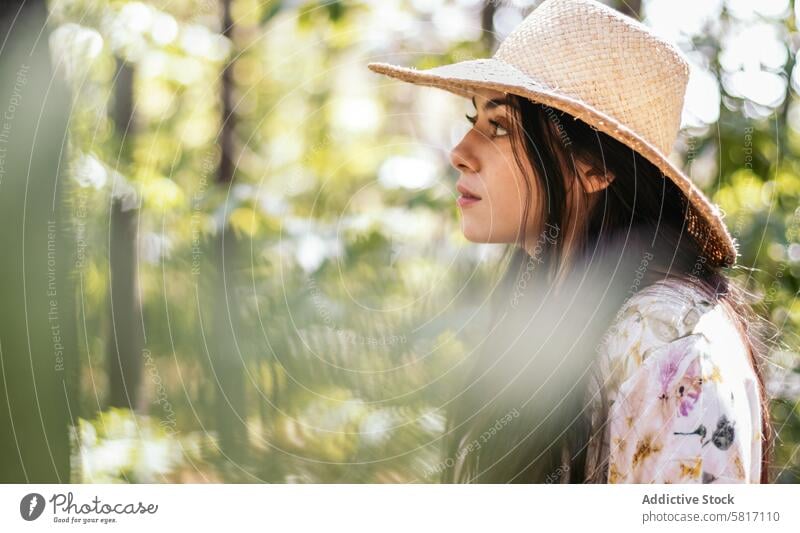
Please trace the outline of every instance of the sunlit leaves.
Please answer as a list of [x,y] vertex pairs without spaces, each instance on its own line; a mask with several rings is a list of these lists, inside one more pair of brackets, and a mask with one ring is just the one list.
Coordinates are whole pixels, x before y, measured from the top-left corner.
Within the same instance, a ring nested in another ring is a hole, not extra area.
[[152,172],[143,172],[137,178],[137,182],[145,205],[149,208],[157,212],[165,210],[173,209],[183,204],[185,199],[184,194],[180,187],[172,180]]

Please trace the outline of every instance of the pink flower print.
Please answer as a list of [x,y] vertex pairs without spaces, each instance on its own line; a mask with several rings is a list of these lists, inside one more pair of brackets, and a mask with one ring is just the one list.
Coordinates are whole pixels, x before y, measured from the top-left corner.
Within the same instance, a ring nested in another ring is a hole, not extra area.
[[689,412],[692,410],[699,399],[702,389],[701,381],[699,378],[699,360],[695,359],[690,365],[683,377],[678,381],[676,393],[676,397],[678,404],[678,410],[681,416],[688,416]]
[[692,360],[688,367],[681,374],[681,368],[687,355],[691,352],[689,345],[693,340],[691,336],[668,345],[666,354],[659,366],[658,375],[660,390],[659,398],[666,404],[670,403],[670,399],[674,399],[679,416],[687,416],[699,399],[702,387],[702,381],[700,377],[700,364],[698,359]]
[[682,361],[685,357],[687,352],[684,347],[685,342],[679,342],[684,340],[683,339],[667,345],[667,354],[659,361],[659,369],[658,374],[661,393],[659,398],[664,399],[668,398],[671,387],[676,377]]

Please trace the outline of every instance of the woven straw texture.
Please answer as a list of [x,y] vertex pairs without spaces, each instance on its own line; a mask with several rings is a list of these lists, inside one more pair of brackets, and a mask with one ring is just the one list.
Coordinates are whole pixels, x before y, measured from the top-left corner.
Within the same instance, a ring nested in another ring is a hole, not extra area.
[[492,89],[522,96],[568,113],[631,147],[652,162],[682,190],[688,200],[687,223],[689,231],[701,245],[710,261],[720,266],[731,266],[736,263],[737,246],[726,228],[720,211],[668,157],[677,138],[689,72],[688,62],[677,48],[654,34],[648,27],[595,0],[546,0],[525,18],[501,44],[492,58],[469,60],[424,70],[377,62],[367,64],[372,71],[415,84],[440,88],[467,98],[474,96],[476,89]]

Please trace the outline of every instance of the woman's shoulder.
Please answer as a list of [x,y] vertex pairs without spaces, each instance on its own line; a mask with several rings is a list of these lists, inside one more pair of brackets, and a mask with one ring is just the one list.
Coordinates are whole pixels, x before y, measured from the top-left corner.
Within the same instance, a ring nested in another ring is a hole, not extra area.
[[614,322],[623,323],[631,317],[651,320],[663,325],[669,330],[659,329],[654,333],[668,341],[675,338],[674,334],[684,333],[693,328],[702,315],[712,310],[714,305],[703,291],[694,283],[689,280],[670,278],[657,281],[636,292],[623,303]]
[[[760,402],[756,378],[745,343],[727,306],[722,300],[711,301],[703,291],[688,281],[668,280],[649,286],[629,299],[621,308],[605,347],[604,384],[611,404],[608,424],[610,451],[608,478],[609,482],[757,482],[760,475]],[[643,456],[641,450],[650,450]]]
[[690,280],[670,278],[658,281],[636,292],[623,303],[606,334],[605,341],[611,343],[624,343],[628,341],[638,341],[638,347],[641,351],[668,343],[680,338],[696,333],[705,335],[710,341],[712,337],[718,337],[721,329],[728,333],[736,326],[722,301],[712,299],[706,292]]
[[686,338],[702,344],[709,357],[724,359],[726,365],[738,366],[747,362],[744,340],[725,304],[720,300],[714,300],[704,291],[690,280],[674,279],[664,279],[656,282],[636,292],[624,302],[606,333],[600,346],[601,366],[606,384],[614,396],[614,390],[650,357],[668,345]]

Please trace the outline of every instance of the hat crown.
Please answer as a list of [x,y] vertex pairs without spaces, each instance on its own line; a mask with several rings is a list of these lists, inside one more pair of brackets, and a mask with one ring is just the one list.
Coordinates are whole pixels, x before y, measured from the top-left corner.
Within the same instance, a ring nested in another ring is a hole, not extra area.
[[679,50],[639,22],[593,0],[547,0],[529,14],[502,42],[493,57],[510,65],[561,94],[589,104],[597,110],[623,124],[666,154],[670,153],[679,131],[686,87],[689,75],[689,65]]

